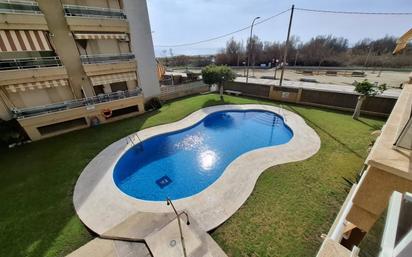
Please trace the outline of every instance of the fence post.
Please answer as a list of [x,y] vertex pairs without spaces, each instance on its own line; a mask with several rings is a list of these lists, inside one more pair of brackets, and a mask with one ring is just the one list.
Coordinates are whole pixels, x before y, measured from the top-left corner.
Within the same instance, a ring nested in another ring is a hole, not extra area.
[[301,87],[300,89],[299,87],[298,92],[296,99],[296,103],[299,103],[300,102],[303,89]]

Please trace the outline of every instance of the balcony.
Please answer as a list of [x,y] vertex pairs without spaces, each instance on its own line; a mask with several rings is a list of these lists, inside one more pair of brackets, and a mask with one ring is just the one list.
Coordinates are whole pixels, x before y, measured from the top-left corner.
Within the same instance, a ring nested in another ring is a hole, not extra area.
[[95,7],[83,6],[75,5],[63,5],[66,17],[67,16],[77,16],[91,18],[97,18],[118,19],[126,19],[126,16],[121,9],[116,9],[103,8]]
[[88,76],[96,76],[108,74],[119,73],[132,72],[137,70],[137,66],[136,61],[133,54],[123,54],[119,55],[97,55],[81,56],[82,64],[83,62],[83,67],[85,71]]
[[92,31],[97,32],[129,32],[128,24],[126,16],[122,10],[118,9],[114,9],[93,7],[73,5],[63,5],[67,22],[69,26],[71,31],[86,32]]
[[37,2],[32,1],[28,1],[0,0],[0,13],[16,13],[25,14],[23,13],[30,14],[42,14],[42,13],[37,3]]
[[106,94],[102,94],[97,96],[86,98],[74,100],[66,101],[65,102],[33,107],[27,108],[21,108],[19,109],[15,108],[11,110],[14,117],[17,118],[25,118],[32,117],[44,114],[52,113],[76,108],[85,107],[92,107],[97,104],[110,102],[127,98],[134,97],[141,95],[142,90],[139,88],[132,90],[120,91],[112,93]]
[[119,54],[107,54],[87,55],[81,55],[80,58],[82,63],[85,64],[99,64],[104,63],[106,64],[124,62],[134,60],[135,56],[131,53],[123,53]]
[[47,24],[45,19],[36,1],[28,1],[6,0],[0,0],[0,29],[15,30],[48,30]]
[[39,68],[50,67],[57,67],[62,66],[62,64],[60,58],[56,56],[52,57],[38,57],[28,58],[10,59],[0,60],[0,71],[11,70],[15,70]]

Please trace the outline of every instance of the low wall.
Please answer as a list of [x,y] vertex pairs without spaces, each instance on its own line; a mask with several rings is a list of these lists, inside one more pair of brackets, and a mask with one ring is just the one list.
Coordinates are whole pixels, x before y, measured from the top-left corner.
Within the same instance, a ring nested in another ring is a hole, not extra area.
[[[357,102],[358,95],[355,93],[340,92],[310,89],[299,88],[283,86],[281,87],[271,85],[255,84],[248,84],[237,82],[229,82],[225,84],[225,90],[233,90],[242,92],[243,95],[263,98],[286,102],[290,102],[313,106],[323,107],[346,111],[353,111]],[[374,97],[368,97],[365,101],[362,107],[362,113],[380,116],[388,116],[391,112],[396,102],[396,98],[381,96],[376,96]]]
[[160,99],[163,100],[168,100],[186,96],[196,94],[207,92],[209,91],[209,86],[205,84],[201,81],[196,81],[194,82],[189,83],[173,86],[168,86],[162,85],[161,88],[161,92]]
[[[93,125],[92,122],[97,122],[98,124],[111,122],[144,113],[144,100],[142,96],[136,96],[134,97],[126,98],[98,104],[49,113],[31,117],[17,119],[28,135],[30,139],[34,141],[66,133],[71,131],[89,127]],[[103,115],[103,110],[108,109],[112,110],[112,116],[107,118]]]

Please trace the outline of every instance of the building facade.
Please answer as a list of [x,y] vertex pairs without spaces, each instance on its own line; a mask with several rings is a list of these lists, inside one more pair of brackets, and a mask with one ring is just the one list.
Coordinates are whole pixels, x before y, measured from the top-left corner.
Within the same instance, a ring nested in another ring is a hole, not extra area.
[[[317,257],[330,256],[343,257],[358,256],[359,249],[357,248],[365,236],[372,228],[388,207],[389,201],[394,192],[398,192],[403,193],[412,192],[412,73],[410,73],[409,83],[405,84],[400,96],[395,104],[394,108],[369,154],[365,162],[365,169],[361,174],[359,182],[355,183],[349,193],[325,239],[319,252]],[[382,256],[411,256],[409,251],[409,254],[403,255],[379,255]],[[400,228],[406,231],[411,228],[402,223],[405,226]],[[411,224],[411,220],[409,216],[407,224]],[[397,237],[396,242],[401,241]]]
[[105,123],[144,112],[144,99],[159,95],[160,91],[147,8],[146,0],[39,0],[35,1],[23,0],[0,0],[0,118],[5,120],[16,118],[32,140],[36,140],[101,123]]

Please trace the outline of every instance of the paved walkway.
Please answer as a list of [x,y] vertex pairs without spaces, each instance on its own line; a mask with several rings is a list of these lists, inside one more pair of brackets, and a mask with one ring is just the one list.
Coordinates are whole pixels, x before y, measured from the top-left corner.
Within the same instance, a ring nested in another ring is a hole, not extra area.
[[[329,84],[315,83],[296,81],[286,81],[286,79],[283,83],[284,86],[295,88],[302,88],[310,90],[330,91],[335,92],[348,93],[355,94],[354,89],[356,87],[349,85],[343,85]],[[249,84],[256,84],[272,86],[279,86],[279,80],[263,79],[249,78]],[[400,89],[390,88],[383,92],[382,96],[394,98],[398,98],[402,90]],[[238,77],[234,80],[237,82],[245,83],[247,78],[242,77]]]
[[[67,257],[149,257],[184,257],[178,223],[176,218],[171,218],[176,215],[162,215],[150,214],[158,218],[147,221],[148,216],[142,216],[140,213],[132,216],[114,228],[106,233],[100,238],[95,239],[68,255]],[[188,257],[228,257],[224,252],[208,233],[202,230],[194,219],[189,216],[190,223],[189,226],[183,216],[181,219],[182,232],[186,251]],[[141,229],[142,226],[151,229]]]
[[141,242],[131,242],[115,240],[96,238],[78,249],[67,256],[68,257],[150,257],[152,256],[149,251],[145,244]]

